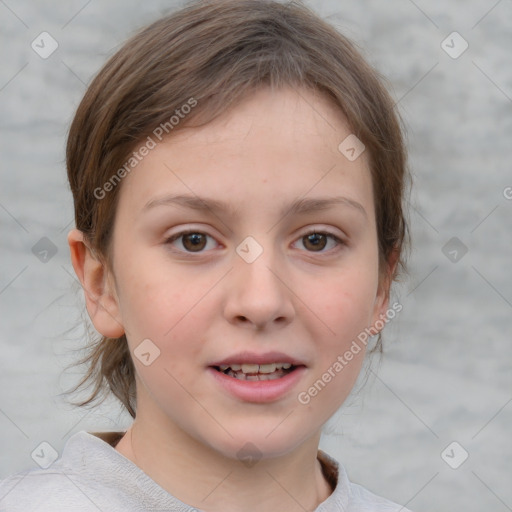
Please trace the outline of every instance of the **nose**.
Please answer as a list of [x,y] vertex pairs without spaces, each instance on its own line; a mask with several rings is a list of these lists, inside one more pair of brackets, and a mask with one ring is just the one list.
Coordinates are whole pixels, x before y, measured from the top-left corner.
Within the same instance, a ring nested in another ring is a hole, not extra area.
[[271,328],[282,328],[290,323],[295,316],[295,310],[291,283],[283,264],[279,265],[275,254],[269,249],[265,249],[261,255],[254,261],[249,263],[235,253],[233,270],[229,273],[226,299],[224,313],[227,320],[233,324],[254,330],[261,330]]

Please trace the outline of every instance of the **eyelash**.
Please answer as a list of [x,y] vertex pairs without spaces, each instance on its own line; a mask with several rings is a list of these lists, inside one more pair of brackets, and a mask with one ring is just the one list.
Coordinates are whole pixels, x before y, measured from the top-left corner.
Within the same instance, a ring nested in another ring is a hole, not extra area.
[[[319,235],[324,235],[328,238],[336,242],[338,247],[345,244],[342,240],[334,234],[327,231],[311,230],[298,238],[298,240],[302,239],[306,237],[314,234]],[[205,235],[213,239],[214,237],[206,233],[197,230],[188,230],[182,231],[173,235],[165,240],[165,244],[171,245],[175,241],[187,235],[192,234],[196,234]],[[196,252],[178,249],[177,251],[182,253],[189,254],[201,254],[206,251],[198,251]],[[325,251],[306,251],[314,254],[316,253],[321,254],[325,254],[331,251]]]

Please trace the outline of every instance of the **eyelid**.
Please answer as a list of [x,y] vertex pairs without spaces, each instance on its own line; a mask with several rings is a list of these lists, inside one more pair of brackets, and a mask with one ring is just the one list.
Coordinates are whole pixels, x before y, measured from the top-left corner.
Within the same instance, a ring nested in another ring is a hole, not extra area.
[[344,238],[344,234],[337,232],[333,229],[332,229],[318,225],[313,225],[306,228],[306,230],[298,237],[302,237],[313,233],[330,235],[342,241]]

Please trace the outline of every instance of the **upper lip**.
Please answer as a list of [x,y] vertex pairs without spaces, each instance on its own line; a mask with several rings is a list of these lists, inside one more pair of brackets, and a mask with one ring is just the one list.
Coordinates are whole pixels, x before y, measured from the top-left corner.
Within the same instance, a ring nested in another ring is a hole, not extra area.
[[306,365],[301,360],[281,352],[275,352],[257,353],[245,351],[227,357],[211,364],[208,366],[216,366],[236,364],[260,364],[258,365],[276,363],[289,363],[295,366]]

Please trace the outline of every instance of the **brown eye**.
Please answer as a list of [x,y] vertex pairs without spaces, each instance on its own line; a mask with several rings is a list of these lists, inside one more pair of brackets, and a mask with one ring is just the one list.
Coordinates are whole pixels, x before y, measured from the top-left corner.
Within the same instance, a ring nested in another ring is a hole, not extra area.
[[343,241],[333,234],[328,232],[322,232],[312,231],[302,236],[299,240],[308,252],[327,253],[339,246],[344,245]]
[[208,239],[214,240],[211,236],[201,232],[189,231],[185,231],[176,234],[167,239],[165,243],[172,246],[179,252],[186,253],[196,253],[203,252],[208,244]]
[[183,246],[188,250],[192,252],[202,251],[206,245],[206,236],[201,233],[191,233],[182,236],[183,240]]
[[311,233],[303,237],[304,242],[304,246],[309,250],[310,249],[314,251],[320,251],[324,249],[327,243],[327,237],[325,234],[317,233]]

